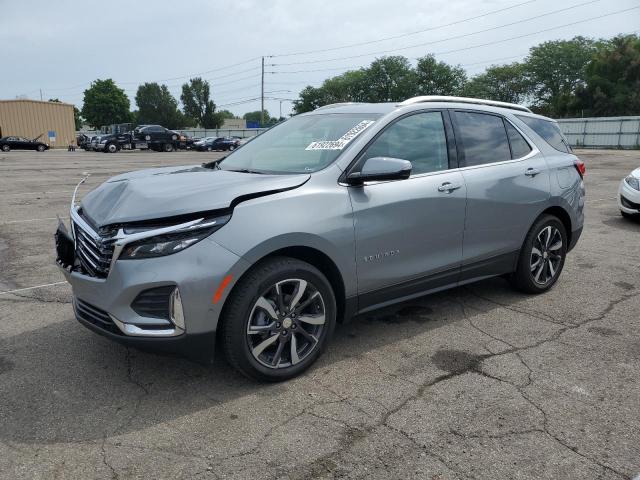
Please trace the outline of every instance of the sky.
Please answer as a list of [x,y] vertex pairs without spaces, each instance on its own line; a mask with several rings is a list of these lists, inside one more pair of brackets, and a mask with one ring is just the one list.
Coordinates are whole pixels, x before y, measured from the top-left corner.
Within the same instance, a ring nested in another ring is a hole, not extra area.
[[261,57],[265,56],[265,107],[273,116],[291,113],[291,102],[306,85],[319,86],[325,78],[370,64],[375,58],[386,55],[403,55],[412,60],[431,53],[439,60],[463,66],[471,76],[482,72],[487,66],[523,60],[530,47],[547,40],[567,39],[577,35],[608,38],[621,33],[640,33],[640,0],[392,0],[304,0],[166,1],[140,2],[134,1],[0,0],[0,100],[24,96],[31,99],[54,98],[81,106],[84,91],[94,79],[113,78],[128,95],[133,106],[138,84],[154,81],[166,84],[178,101],[182,84],[194,75],[210,80],[213,98],[219,109],[227,109],[238,115],[260,109]]

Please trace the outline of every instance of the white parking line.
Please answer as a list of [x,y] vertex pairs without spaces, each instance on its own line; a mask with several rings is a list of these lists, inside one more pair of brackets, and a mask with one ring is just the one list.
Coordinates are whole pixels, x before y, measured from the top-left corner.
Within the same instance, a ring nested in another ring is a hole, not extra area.
[[19,223],[32,222],[42,221],[51,220],[55,220],[59,217],[49,217],[45,218],[28,219],[20,220],[16,220],[4,222],[0,223],[0,225],[15,224]]
[[68,283],[64,281],[59,281],[61,282],[57,282],[46,284],[23,288],[0,292],[0,295],[10,294],[19,292],[46,287],[58,285]]
[[28,192],[8,193],[4,193],[3,196],[10,196],[29,195],[33,195],[54,194],[72,194],[74,190],[69,190],[71,191],[55,191],[33,192]]

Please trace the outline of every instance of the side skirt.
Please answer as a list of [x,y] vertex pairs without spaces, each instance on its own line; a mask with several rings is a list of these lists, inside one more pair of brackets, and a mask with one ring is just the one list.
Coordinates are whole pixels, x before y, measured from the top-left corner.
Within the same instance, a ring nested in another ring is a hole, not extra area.
[[432,275],[421,277],[404,282],[361,294],[357,297],[352,297],[346,300],[346,304],[344,321],[348,322],[352,316],[368,312],[430,294],[456,287],[462,285],[513,272],[516,267],[519,251],[499,255]]

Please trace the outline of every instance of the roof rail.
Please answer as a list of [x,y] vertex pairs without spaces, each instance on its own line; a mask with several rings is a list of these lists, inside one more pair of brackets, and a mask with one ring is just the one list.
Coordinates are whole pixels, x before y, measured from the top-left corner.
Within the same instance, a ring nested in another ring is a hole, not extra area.
[[498,101],[472,98],[466,97],[444,96],[416,96],[408,99],[398,104],[398,106],[405,106],[419,103],[436,102],[449,102],[464,103],[484,105],[492,106],[511,109],[525,112],[532,113],[530,109],[524,106],[516,104]]
[[336,103],[324,105],[314,110],[320,110],[330,108],[332,108],[349,105],[354,105],[362,103],[363,102],[343,102],[339,103]]

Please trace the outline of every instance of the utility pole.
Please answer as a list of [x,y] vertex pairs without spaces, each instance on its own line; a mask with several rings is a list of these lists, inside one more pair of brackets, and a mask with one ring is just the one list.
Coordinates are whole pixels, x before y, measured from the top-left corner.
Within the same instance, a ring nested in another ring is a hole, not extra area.
[[40,98],[41,102],[43,100],[42,89],[40,89]]
[[264,73],[265,75],[264,67],[265,65],[264,60],[264,56],[262,57],[261,66],[261,111],[260,120],[261,118],[260,126],[263,127],[264,125]]

